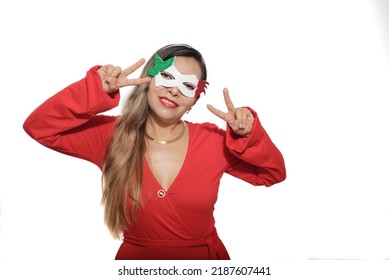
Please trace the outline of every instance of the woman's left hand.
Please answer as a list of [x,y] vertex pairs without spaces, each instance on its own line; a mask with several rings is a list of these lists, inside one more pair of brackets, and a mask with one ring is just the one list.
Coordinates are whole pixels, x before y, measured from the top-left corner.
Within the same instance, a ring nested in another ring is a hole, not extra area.
[[226,106],[228,111],[226,112],[217,109],[211,105],[208,104],[207,107],[211,112],[228,123],[228,124],[235,134],[242,136],[249,136],[252,130],[253,125],[254,121],[254,115],[249,109],[241,107],[239,108],[235,108],[230,98],[227,87],[223,91]]

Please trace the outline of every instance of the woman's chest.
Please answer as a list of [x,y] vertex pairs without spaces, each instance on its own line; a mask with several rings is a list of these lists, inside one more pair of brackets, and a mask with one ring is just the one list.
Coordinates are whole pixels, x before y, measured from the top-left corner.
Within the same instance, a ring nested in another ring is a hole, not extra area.
[[182,138],[179,142],[168,144],[161,144],[149,143],[147,149],[145,157],[145,163],[149,169],[150,173],[162,188],[163,190],[168,191],[183,168],[187,156],[189,143],[189,138]]

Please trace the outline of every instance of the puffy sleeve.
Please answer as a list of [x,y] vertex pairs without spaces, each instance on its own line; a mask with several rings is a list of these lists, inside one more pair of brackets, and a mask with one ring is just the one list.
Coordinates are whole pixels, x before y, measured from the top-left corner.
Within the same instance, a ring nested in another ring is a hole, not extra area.
[[251,134],[247,137],[242,137],[235,134],[227,124],[226,139],[226,143],[229,153],[233,155],[230,159],[230,163],[226,172],[231,175],[257,186],[260,185],[270,186],[285,180],[286,176],[285,164],[282,154],[271,140],[265,130],[262,126],[255,111],[250,108],[255,118],[253,128]]
[[114,125],[117,117],[101,115],[98,114],[118,106],[120,96],[119,91],[109,94],[103,90],[100,77],[97,71],[100,66],[95,66],[87,72],[86,77],[70,85],[48,99],[33,111],[24,122],[23,127],[27,134],[44,146],[62,153],[84,159],[92,162],[101,168],[107,145],[113,133]]

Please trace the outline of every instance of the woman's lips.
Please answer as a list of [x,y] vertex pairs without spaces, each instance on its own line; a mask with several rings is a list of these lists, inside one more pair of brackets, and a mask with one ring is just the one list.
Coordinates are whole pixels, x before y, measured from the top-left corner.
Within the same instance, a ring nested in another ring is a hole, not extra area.
[[160,101],[162,104],[163,105],[168,108],[173,109],[178,107],[179,105],[175,102],[165,97],[159,97]]

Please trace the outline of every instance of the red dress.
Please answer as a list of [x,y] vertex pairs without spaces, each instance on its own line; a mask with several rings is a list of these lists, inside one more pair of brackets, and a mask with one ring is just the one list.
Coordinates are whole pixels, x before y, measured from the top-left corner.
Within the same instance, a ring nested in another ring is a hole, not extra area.
[[[221,177],[225,172],[252,184],[270,186],[285,179],[285,168],[282,155],[270,139],[253,111],[255,118],[253,129],[249,137],[238,137],[228,127],[226,132],[215,125],[207,123],[197,124],[187,122],[189,130],[189,146],[183,166],[168,191],[164,191],[153,175],[145,158],[143,164],[143,175],[142,198],[144,206],[138,213],[137,222],[128,228],[123,234],[123,242],[115,258],[118,259],[230,259],[228,254],[216,231],[213,213]],[[119,91],[109,94],[103,91],[100,78],[97,72],[98,67],[94,67],[87,72],[85,78],[67,87],[46,101],[31,113],[24,123],[24,129],[33,138],[45,146],[63,153],[90,161],[101,168],[108,144],[113,134],[117,117],[98,114],[117,106],[120,98]]]

